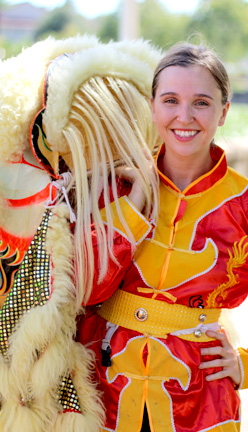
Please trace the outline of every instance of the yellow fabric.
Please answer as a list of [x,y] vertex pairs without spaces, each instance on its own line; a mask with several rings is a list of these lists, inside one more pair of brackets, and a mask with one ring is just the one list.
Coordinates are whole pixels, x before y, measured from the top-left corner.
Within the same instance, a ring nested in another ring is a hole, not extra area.
[[[233,195],[238,194],[244,189],[247,183],[246,179],[238,176],[229,168],[225,178],[225,182],[228,186],[224,187],[222,181],[214,185],[214,191],[210,199],[209,189],[205,192],[201,192],[201,198],[199,201],[199,194],[186,196],[171,189],[161,182],[160,187],[160,213],[154,237],[151,241],[145,241],[140,244],[134,256],[135,263],[147,285],[161,289],[169,289],[184,283],[189,280],[194,279],[197,275],[206,273],[214,266],[218,253],[212,240],[207,238],[204,247],[199,251],[192,251],[191,246],[194,235],[192,232],[192,226],[203,216],[229,198],[231,189]],[[187,210],[181,220],[174,225],[174,219],[182,199],[187,202]],[[182,267],[184,271],[179,271]]]
[[[147,341],[145,337],[142,337],[137,339],[133,339],[128,343],[127,348],[112,359],[112,364],[109,370],[109,381],[114,381],[117,375],[122,374],[129,378],[129,384],[123,393],[122,398],[122,402],[120,405],[118,424],[118,432],[127,432],[127,426],[131,420],[133,426],[134,426],[133,422],[137,423],[137,430],[140,430],[142,422],[143,412],[143,406],[145,398],[145,390],[147,383],[141,377],[146,374],[146,369],[142,359],[142,352]],[[128,373],[140,376],[142,379],[132,379],[128,377]],[[140,405],[140,413],[138,410],[137,401],[144,401]]]
[[243,348],[238,348],[237,350],[240,363],[239,363],[241,375],[241,382],[239,388],[240,389],[248,389],[248,350]]
[[[170,432],[175,432],[173,417],[173,413],[171,409],[171,399],[169,394],[165,390],[161,382],[169,381],[173,377],[179,382],[182,388],[186,391],[189,385],[191,378],[191,372],[189,367],[182,361],[173,355],[168,347],[167,347],[159,340],[145,336],[141,336],[136,338],[130,339],[126,347],[117,354],[112,357],[112,365],[108,370],[107,379],[109,383],[115,381],[118,375],[122,375],[129,379],[122,394],[119,408],[117,422],[117,428],[118,432],[126,432],[129,424],[131,421],[133,430],[140,431],[143,418],[143,404],[146,403],[150,424],[151,431],[160,430],[163,424],[163,431]],[[232,421],[209,429],[213,432],[240,432],[240,424]],[[142,361],[142,353],[146,344],[148,353],[146,364]],[[137,401],[141,401],[140,408],[137,405]],[[102,431],[110,431],[103,427]],[[161,358],[163,358],[164,362],[160,362]]]
[[177,298],[170,293],[166,291],[162,291],[157,289],[149,288],[139,288],[138,286],[137,290],[138,292],[156,294],[162,295],[168,299],[169,299],[174,303],[176,302]]
[[210,429],[208,427],[207,431],[212,432],[239,432],[240,430],[240,422],[236,423],[233,420],[232,422],[221,424],[223,425],[217,426],[216,426]]
[[[167,423],[163,429],[167,432],[174,432],[175,430],[173,423],[173,414],[171,408],[171,397],[164,390],[160,380],[160,382],[156,380],[156,376],[162,376],[164,381],[168,381],[172,377],[178,380],[182,388],[186,390],[189,384],[191,376],[190,370],[186,364],[175,357],[166,346],[161,344],[158,340],[151,339],[148,347],[149,353],[147,363],[147,368],[150,378],[147,382],[147,409],[151,424],[151,430],[161,430],[161,424]],[[161,362],[161,357],[164,360]]]
[[[220,309],[198,309],[189,308],[185,306],[177,304],[171,304],[158,300],[135,295],[118,289],[110,299],[106,300],[98,311],[98,314],[111,323],[140,332],[140,333],[152,335],[157,337],[166,338],[168,334],[179,330],[193,328],[201,323],[199,318],[202,313],[206,314],[206,319],[203,324],[208,324],[218,321],[221,311]],[[138,308],[142,308],[146,310],[148,314],[148,318],[142,322],[138,321],[135,317],[135,312]],[[184,339],[196,341],[205,340],[211,340],[204,333],[199,339],[193,334],[183,336]]]
[[[161,182],[160,187],[160,211],[159,218],[151,239],[147,239],[140,244],[134,254],[133,265],[124,279],[123,289],[129,290],[133,293],[119,292],[101,306],[99,314],[107,320],[120,327],[111,341],[112,355],[112,365],[102,377],[104,383],[111,368],[115,367],[115,378],[118,373],[129,380],[125,387],[121,387],[118,381],[111,375],[113,386],[110,390],[114,396],[118,394],[118,407],[116,423],[112,428],[118,432],[128,430],[139,431],[141,424],[140,406],[146,402],[151,431],[174,431],[181,426],[184,416],[179,410],[177,401],[184,402],[192,416],[199,417],[196,424],[189,415],[185,420],[185,428],[190,425],[195,432],[210,430],[214,432],[239,432],[241,423],[225,419],[228,408],[216,410],[216,416],[210,418],[216,406],[216,390],[223,400],[228,393],[226,408],[233,399],[233,407],[238,408],[235,392],[226,391],[222,383],[217,381],[215,388],[204,381],[205,371],[198,371],[197,367],[200,361],[200,348],[197,342],[205,342],[204,335],[197,339],[193,333],[195,329],[200,323],[200,314],[206,314],[207,318],[204,324],[209,324],[218,320],[219,309],[213,309],[212,305],[204,309],[192,308],[178,304],[205,304],[209,292],[223,282],[222,273],[213,272],[213,280],[209,274],[216,264],[219,252],[218,245],[222,245],[218,237],[216,242],[213,234],[208,239],[208,231],[201,220],[213,211],[226,206],[224,201],[243,193],[248,181],[228,170],[226,174],[211,188],[199,194],[189,196],[173,191]],[[140,323],[135,317],[135,310],[143,307],[147,312],[148,318]],[[167,334],[184,329],[192,329],[192,334],[188,335],[166,338]],[[177,297],[177,304],[168,304],[162,296],[166,292]],[[177,387],[166,384],[168,378],[177,380],[180,385],[177,398]],[[201,413],[195,411],[200,405],[204,408],[205,419],[201,424]],[[181,344],[195,363],[191,363],[180,348]],[[241,244],[237,246],[237,252],[241,251],[241,259],[246,253]],[[215,231],[215,219],[218,215],[213,215],[211,228]],[[135,283],[137,271],[143,281]],[[132,418],[126,416],[132,403]],[[233,410],[229,417],[238,418],[237,412]],[[187,339],[193,343],[184,344],[179,339]],[[198,295],[202,302],[190,301]],[[144,344],[146,340],[143,359],[140,352]],[[224,276],[229,274],[224,265],[222,271]],[[196,380],[200,377],[204,390]],[[149,294],[155,298],[147,299],[144,295]],[[139,332],[134,335],[129,329]],[[129,402],[125,397],[129,391]],[[221,234],[221,219],[219,223]],[[134,404],[137,408],[135,413]]]
[[[145,401],[149,410],[152,414],[152,418],[156,418],[157,427],[162,420],[162,424],[167,421],[166,428],[166,432],[173,432],[173,429],[171,417],[170,398],[161,385],[161,381],[168,381],[172,376],[177,378],[181,383],[182,387],[186,389],[190,380],[190,369],[181,361],[171,354],[170,350],[157,340],[142,336],[130,340],[125,350],[122,351],[112,358],[112,365],[109,369],[109,373],[108,378],[110,382],[115,380],[118,374],[122,374],[128,378],[129,382],[125,390],[122,395],[122,400],[118,417],[118,432],[126,432],[128,422],[132,420],[132,427],[134,422],[139,431],[142,423],[143,412],[137,412],[137,400]],[[146,343],[148,350],[148,356],[146,366],[142,360],[142,353]],[[157,361],[163,356],[164,362]],[[162,402],[163,410],[161,410],[161,404]]]
[[[125,197],[121,197],[118,201],[123,215],[126,221],[128,221],[128,225],[133,235],[136,242],[139,242],[143,237],[147,235],[152,228],[152,226],[149,222],[136,208],[128,199],[126,196]],[[126,237],[127,233],[125,229],[120,220],[117,210],[115,202],[110,203],[110,210],[112,214],[113,219],[113,223],[114,229],[118,231]],[[105,222],[107,221],[106,210],[104,207],[101,211],[102,220]]]

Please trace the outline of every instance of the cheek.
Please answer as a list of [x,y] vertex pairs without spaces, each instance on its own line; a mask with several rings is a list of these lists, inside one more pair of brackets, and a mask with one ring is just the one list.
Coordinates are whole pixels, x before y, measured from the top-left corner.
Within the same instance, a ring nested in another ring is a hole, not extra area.
[[198,116],[198,122],[203,126],[205,130],[210,132],[210,131],[214,130],[217,126],[218,125],[219,117],[217,114],[218,113],[208,113],[206,112],[201,115]]
[[156,109],[153,116],[153,120],[157,125],[157,126],[161,125],[165,126],[168,124],[169,124],[173,117],[172,113],[167,110],[166,107],[162,106],[157,111]]

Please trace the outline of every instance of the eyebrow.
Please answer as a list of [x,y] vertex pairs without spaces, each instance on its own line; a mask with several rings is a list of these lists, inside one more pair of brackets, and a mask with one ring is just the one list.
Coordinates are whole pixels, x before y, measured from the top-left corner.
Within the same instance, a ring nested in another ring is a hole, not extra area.
[[211,96],[207,94],[201,93],[197,94],[195,94],[195,96],[199,97],[203,97],[213,100],[215,99]]
[[160,97],[167,96],[165,95],[170,95],[177,96],[177,93],[173,92],[164,92],[160,94]]
[[[214,100],[213,97],[207,94],[201,93],[197,94],[194,94],[195,97],[204,97],[209,99]],[[160,98],[161,97],[168,95],[174,96],[178,96],[179,95],[175,92],[172,92],[168,91],[170,92],[164,92],[160,94]]]

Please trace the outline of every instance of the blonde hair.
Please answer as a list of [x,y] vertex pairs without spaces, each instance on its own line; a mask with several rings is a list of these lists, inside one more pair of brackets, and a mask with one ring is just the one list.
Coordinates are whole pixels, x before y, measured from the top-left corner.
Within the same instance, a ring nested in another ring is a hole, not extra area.
[[[139,40],[135,41],[111,42],[105,45],[98,42],[96,46],[73,53],[66,53],[53,61],[49,68],[46,84],[46,105],[42,117],[47,142],[52,152],[62,157],[73,172],[74,180],[70,193],[74,201],[77,216],[74,233],[75,251],[76,296],[78,308],[90,298],[94,277],[99,273],[98,282],[104,280],[110,260],[120,265],[114,253],[113,241],[115,232],[110,203],[113,198],[117,213],[133,252],[136,245],[128,224],[123,215],[119,203],[115,168],[119,165],[126,165],[135,169],[146,198],[145,216],[157,218],[158,210],[158,179],[151,169],[153,162],[152,152],[160,139],[153,124],[150,103],[150,95],[153,71],[161,56],[160,51],[152,47],[147,41]],[[101,189],[105,208],[104,220],[98,206]],[[97,243],[99,253],[98,263],[94,259],[94,242]],[[91,237],[91,226],[94,222],[95,236]]]
[[[107,272],[109,259],[117,262],[113,250],[113,220],[110,207],[109,184],[110,180],[118,216],[127,234],[133,251],[135,247],[135,241],[121,210],[118,199],[115,168],[119,163],[137,169],[137,174],[146,198],[145,217],[150,216],[156,220],[158,213],[158,178],[151,174],[151,163],[153,164],[152,150],[157,144],[159,139],[152,121],[151,111],[149,99],[140,92],[135,85],[125,79],[108,76],[95,76],[85,82],[74,95],[69,116],[69,121],[62,131],[71,153],[75,182],[75,189],[77,220],[75,232],[75,255],[78,280],[78,307],[82,302],[86,303],[91,293],[95,266],[100,267],[98,283],[102,281]],[[98,205],[100,192],[99,187],[102,183],[102,187],[108,228],[107,233]],[[91,222],[94,223],[99,251],[98,263],[94,263],[94,257],[91,233]]]

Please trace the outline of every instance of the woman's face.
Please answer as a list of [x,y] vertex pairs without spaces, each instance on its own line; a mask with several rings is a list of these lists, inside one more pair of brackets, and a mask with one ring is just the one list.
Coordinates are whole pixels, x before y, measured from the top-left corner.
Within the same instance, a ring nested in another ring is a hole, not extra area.
[[153,120],[157,127],[159,134],[166,146],[166,152],[172,152],[178,156],[185,157],[201,154],[201,159],[204,151],[209,156],[209,148],[215,134],[217,127],[224,124],[229,106],[229,101],[224,106],[221,99],[221,91],[211,73],[206,68],[199,66],[193,65],[188,67],[176,66],[171,66],[166,68],[159,74],[157,90],[152,104]]

